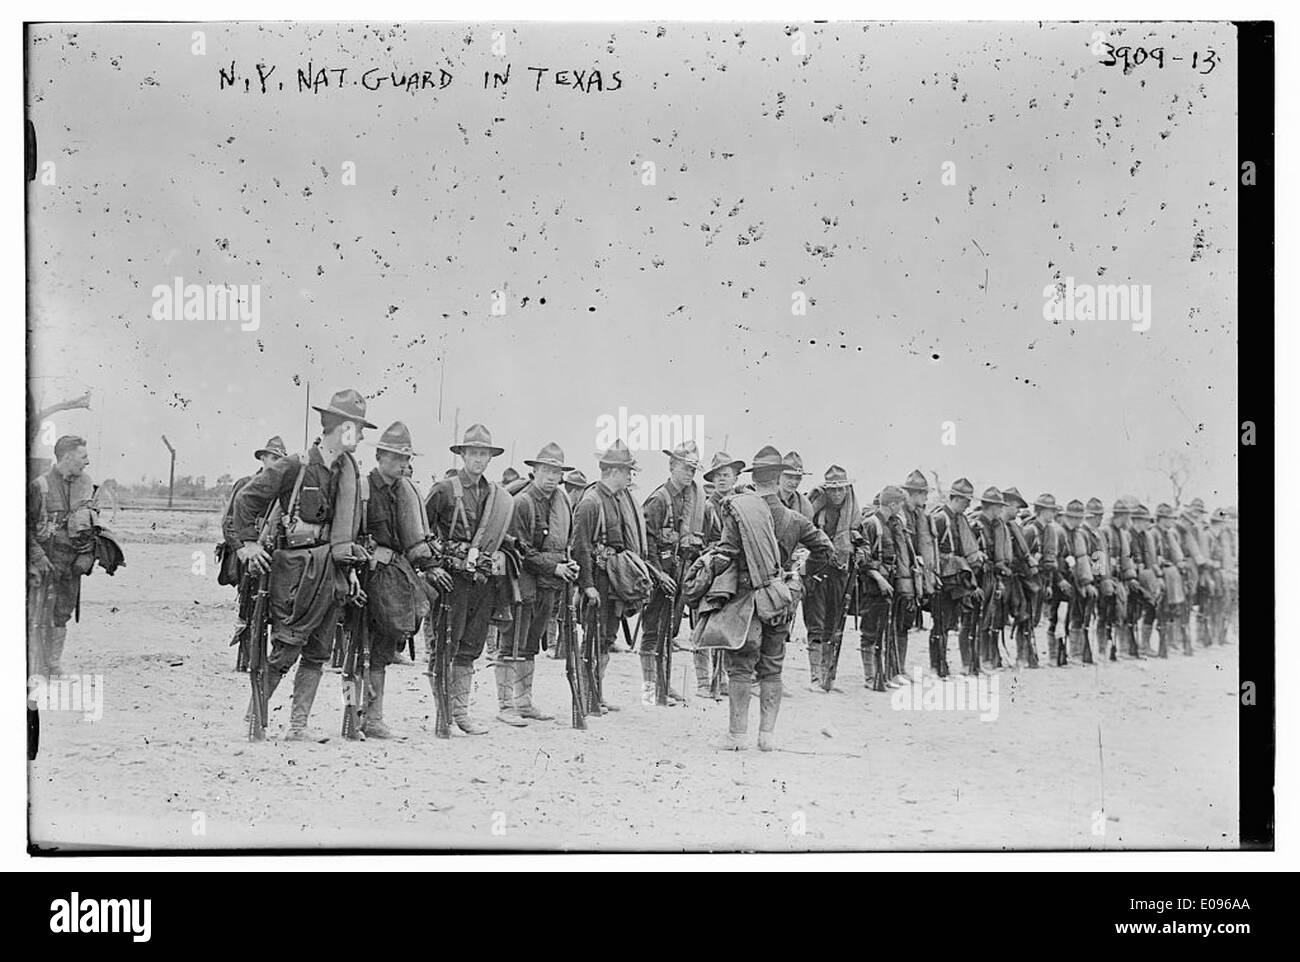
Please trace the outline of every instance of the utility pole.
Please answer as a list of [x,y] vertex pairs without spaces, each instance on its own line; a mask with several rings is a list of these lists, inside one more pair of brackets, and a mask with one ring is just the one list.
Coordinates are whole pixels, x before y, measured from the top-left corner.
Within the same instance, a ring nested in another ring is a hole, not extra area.
[[161,439],[170,453],[169,483],[168,504],[169,509],[173,506],[174,478],[174,473],[176,454],[175,449],[164,434]]

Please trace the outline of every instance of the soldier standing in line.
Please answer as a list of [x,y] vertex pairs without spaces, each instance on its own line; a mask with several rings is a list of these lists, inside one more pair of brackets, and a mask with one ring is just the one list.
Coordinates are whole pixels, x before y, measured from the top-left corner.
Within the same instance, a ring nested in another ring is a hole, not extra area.
[[[937,546],[933,519],[927,511],[929,487],[924,475],[919,469],[911,472],[901,487],[908,494],[901,515],[911,535],[921,572],[916,589],[917,615],[915,625],[919,630],[924,628],[921,610],[930,610],[932,625],[934,620],[933,603],[938,594],[939,583]],[[931,669],[937,673],[936,648],[931,644],[930,657]]]
[[1064,515],[1064,526],[1066,533],[1066,552],[1070,560],[1072,596],[1068,611],[1067,644],[1067,658],[1072,655],[1084,664],[1095,663],[1088,635],[1088,627],[1097,606],[1098,593],[1095,574],[1095,548],[1088,536],[1083,523],[1085,516],[1083,503],[1076,499],[1068,502]]
[[452,575],[453,587],[448,594],[447,642],[452,648],[449,682],[452,719],[465,734],[484,734],[489,729],[470,714],[475,660],[483,653],[495,601],[497,580],[506,574],[502,545],[507,541],[514,501],[504,488],[489,481],[484,474],[491,459],[505,452],[493,443],[489,430],[483,424],[474,424],[466,431],[462,443],[449,446],[452,453],[462,457],[463,468],[434,485],[427,502],[427,516],[432,531],[444,545],[444,558],[438,565]]
[[96,488],[85,469],[89,462],[85,439],[66,434],[55,441],[53,465],[29,484],[26,509],[28,538],[27,552],[28,580],[36,600],[29,615],[36,620],[28,629],[28,675],[60,675],[68,622],[79,607],[81,576],[89,574],[95,560],[91,535],[97,519],[94,507]]
[[1039,559],[1031,552],[1023,521],[1017,516],[1020,511],[1028,508],[1028,503],[1013,485],[1003,490],[1002,494],[1005,504],[1003,521],[1011,542],[1011,575],[1007,580],[1006,609],[1012,625],[1016,643],[1016,665],[1023,663],[1029,668],[1039,667],[1032,626],[1036,607],[1042,588],[1038,565]]
[[515,495],[511,532],[522,558],[520,582],[521,598],[512,631],[503,634],[503,647],[495,668],[500,708],[498,720],[518,728],[532,720],[547,721],[555,718],[533,705],[535,659],[541,649],[542,636],[563,604],[570,584],[577,582],[578,566],[568,556],[573,511],[560,484],[565,473],[573,469],[564,463],[564,453],[556,443],[547,443],[534,459],[523,462],[534,470],[532,480]]
[[941,585],[934,606],[934,622],[931,633],[931,644],[935,649],[939,677],[947,677],[949,673],[947,658],[948,634],[957,628],[960,656],[965,674],[979,674],[978,649],[974,637],[975,606],[979,598],[974,569],[983,563],[984,556],[965,513],[971,502],[974,491],[971,481],[959,477],[950,488],[948,502],[933,513]]
[[805,471],[801,456],[795,451],[790,451],[782,459],[783,468],[780,480],[779,497],[784,506],[801,514],[810,521],[815,510],[809,498],[799,491],[803,478],[809,476],[810,472]]
[[[1091,647],[1096,659],[1105,658],[1113,637],[1115,616],[1116,580],[1108,544],[1103,531],[1104,504],[1099,498],[1093,497],[1088,500],[1085,506],[1085,518],[1080,528],[1086,540],[1092,564],[1093,585],[1097,592],[1096,604],[1093,609],[1096,618]],[[1083,628],[1089,629],[1086,620]]]
[[[705,503],[704,536],[705,550],[712,548],[721,540],[723,524],[722,501],[732,494],[740,472],[744,470],[746,464],[741,460],[732,458],[725,452],[718,452],[713,456],[709,469],[703,473],[703,480],[712,487]],[[697,684],[697,697],[711,698],[716,677],[719,697],[728,698],[727,678],[720,651],[698,650],[693,653]]]
[[[693,479],[701,461],[695,441],[687,441],[664,453],[669,459],[669,478],[649,494],[642,504],[647,541],[646,561],[676,585],[682,581],[686,572],[704,548],[705,496],[702,487]],[[684,698],[672,687],[670,677],[662,678],[667,691],[658,691],[658,664],[661,657],[668,663],[682,617],[682,603],[679,593],[658,588],[652,595],[643,614],[640,655],[642,674],[642,700],[647,706],[662,702],[668,705],[680,704]]]
[[1196,614],[1196,637],[1203,647],[1212,643],[1209,621],[1209,614],[1215,602],[1216,586],[1214,575],[1214,565],[1209,553],[1207,542],[1207,534],[1203,526],[1205,511],[1203,500],[1197,497],[1184,510],[1177,524],[1182,542],[1183,555],[1192,562],[1187,590],[1188,597],[1186,618],[1190,621],[1190,610],[1195,604]]
[[1182,549],[1182,539],[1174,521],[1174,510],[1169,504],[1162,503],[1157,506],[1156,524],[1164,579],[1164,592],[1158,617],[1160,638],[1159,657],[1168,657],[1169,642],[1176,646],[1181,642],[1184,654],[1193,655],[1187,624],[1188,593],[1187,588],[1190,567]]
[[583,472],[575,468],[565,474],[563,479],[565,492],[570,502],[571,507],[575,509],[582,498],[589,484]]
[[587,489],[575,512],[571,553],[579,566],[579,585],[586,599],[584,631],[596,631],[600,642],[597,670],[602,696],[601,707],[605,712],[619,709],[609,701],[605,678],[611,649],[620,620],[626,611],[634,611],[645,599],[625,599],[617,595],[608,570],[615,555],[629,552],[644,565],[647,540],[643,518],[628,489],[638,464],[624,442],[618,440],[598,458],[602,477]]
[[[798,581],[792,570],[795,549],[802,546],[808,553],[808,566],[815,574],[830,562],[833,550],[830,540],[807,517],[782,505],[778,491],[783,464],[778,449],[766,445],[756,454],[750,467],[756,492],[737,494],[726,503],[723,536],[717,548],[721,558],[735,568],[736,594],[755,593],[755,586],[771,597],[774,581]],[[761,631],[748,631],[740,648],[724,653],[729,679],[729,732],[719,747],[732,750],[745,749],[752,685],[756,677],[760,693],[759,750],[770,751],[776,748],[774,731],[783,695],[781,675],[793,605],[782,611],[773,611],[767,620],[760,619]]]
[[1137,569],[1133,557],[1131,522],[1131,509],[1126,501],[1119,499],[1113,504],[1110,522],[1102,530],[1110,563],[1114,591],[1110,605],[1112,610],[1109,619],[1112,634],[1108,648],[1110,660],[1117,660],[1117,649],[1124,650],[1128,657],[1136,658],[1140,657],[1135,636],[1130,629],[1129,616],[1129,599],[1136,589]]
[[1036,630],[1046,612],[1048,622],[1046,664],[1057,665],[1058,642],[1056,628],[1060,605],[1069,591],[1068,571],[1061,553],[1065,534],[1055,519],[1058,504],[1053,495],[1044,492],[1033,503],[1034,516],[1024,523],[1023,530],[1031,558],[1036,562],[1041,589],[1034,600],[1031,618],[1031,644],[1036,648]]
[[810,500],[814,507],[812,522],[829,537],[834,549],[832,561],[818,576],[806,579],[803,612],[808,635],[808,653],[810,673],[809,690],[818,693],[841,690],[833,685],[837,668],[833,659],[841,649],[844,624],[845,596],[849,589],[850,561],[854,548],[862,542],[862,517],[854,489],[845,468],[833,464],[826,472],[822,484]]
[[862,522],[862,545],[858,549],[859,612],[861,623],[860,654],[866,687],[879,691],[899,687],[897,666],[902,662],[895,652],[894,629],[898,621],[895,602],[901,569],[902,553],[909,550],[897,540],[903,530],[898,515],[906,498],[901,489],[891,485],[878,494],[876,507],[865,516]]
[[1207,548],[1212,562],[1216,565],[1215,574],[1219,589],[1212,624],[1213,635],[1219,645],[1229,644],[1229,629],[1235,608],[1238,587],[1236,546],[1232,531],[1228,525],[1228,515],[1225,508],[1217,508],[1211,517]]
[[409,429],[400,420],[387,427],[376,444],[376,464],[367,478],[369,497],[366,512],[366,527],[374,547],[372,571],[367,589],[367,616],[372,631],[365,698],[362,704],[362,731],[367,738],[388,739],[397,737],[384,721],[386,668],[394,663],[421,620],[430,614],[429,597],[422,583],[426,569],[441,591],[452,588],[452,578],[442,569],[432,569],[433,557],[423,506],[418,493],[407,477],[415,453]]
[[[234,502],[235,534],[242,543],[238,558],[257,572],[270,571],[271,648],[265,682],[267,703],[285,674],[297,663],[287,741],[318,740],[306,728],[325,662],[330,656],[344,597],[360,601],[360,586],[355,569],[371,558],[358,539],[364,510],[362,478],[353,454],[366,429],[377,427],[366,419],[366,400],[350,388],[334,394],[326,407],[312,406],[320,414],[321,436],[305,454],[287,457],[259,473],[241,489]],[[271,556],[259,541],[261,521],[275,500],[281,502],[284,529]]]
[[1132,509],[1131,522],[1133,527],[1132,556],[1137,576],[1136,587],[1129,595],[1129,631],[1138,634],[1136,649],[1142,659],[1155,654],[1150,645],[1151,634],[1154,628],[1163,587],[1162,566],[1158,544],[1158,535],[1151,525],[1151,514],[1146,506],[1140,503]]
[[973,525],[983,553],[982,565],[978,569],[981,593],[981,607],[979,615],[977,646],[979,650],[979,658],[988,669],[999,669],[1003,667],[1000,649],[1001,633],[1007,619],[1006,603],[1008,591],[1007,583],[1012,573],[1011,566],[1013,560],[1011,538],[1002,517],[1006,504],[998,488],[990,486],[981,497],[980,511]]

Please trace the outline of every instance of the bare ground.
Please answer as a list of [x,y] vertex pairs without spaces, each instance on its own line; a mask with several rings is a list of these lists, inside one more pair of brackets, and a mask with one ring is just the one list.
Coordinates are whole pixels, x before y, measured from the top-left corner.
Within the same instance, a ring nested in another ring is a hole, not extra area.
[[[129,846],[168,849],[318,848],[647,850],[1216,849],[1237,846],[1236,647],[1197,648],[1194,657],[998,673],[998,718],[983,722],[976,711],[897,710],[890,695],[865,690],[853,631],[847,632],[840,673],[844,694],[811,694],[804,646],[792,641],[786,659],[786,680],[795,693],[780,710],[778,752],[717,752],[709,742],[726,727],[726,705],[693,697],[684,708],[643,707],[639,701],[639,664],[631,653],[614,655],[606,689],[623,710],[571,730],[562,663],[539,658],[535,700],[558,718],[517,730],[496,723],[491,668],[480,666],[473,707],[493,727],[488,735],[433,738],[433,703],[420,667],[391,667],[386,716],[407,738],[401,742],[342,741],[340,675],[326,673],[312,718],[326,744],[247,743],[242,718],[248,697],[248,676],[233,671],[233,591],[216,586],[210,553],[216,524],[210,516],[123,516],[115,526],[129,537],[127,566],[111,579],[99,571],[84,583],[82,624],[70,626],[64,671],[103,676],[103,717],[90,722],[77,712],[42,712],[41,754],[30,766],[30,840],[42,848]],[[288,680],[272,701],[272,734],[288,719]],[[925,668],[925,637],[912,633],[909,669]],[[674,684],[681,689],[690,655],[677,653]],[[196,575],[195,551],[205,557],[205,572]]]

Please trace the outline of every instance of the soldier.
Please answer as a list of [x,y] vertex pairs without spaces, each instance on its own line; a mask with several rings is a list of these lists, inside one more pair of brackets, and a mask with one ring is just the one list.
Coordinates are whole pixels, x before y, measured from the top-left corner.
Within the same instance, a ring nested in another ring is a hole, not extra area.
[[[740,473],[745,467],[745,461],[731,458],[726,452],[718,452],[713,456],[709,469],[703,473],[704,482],[712,488],[705,502],[704,542],[706,550],[715,546],[721,540],[723,524],[722,501],[732,494]],[[723,664],[722,652],[716,650],[695,650],[693,657],[697,680],[697,696],[711,699],[716,683],[719,699],[728,697],[727,677]]]
[[1037,562],[1041,590],[1035,600],[1031,621],[1031,644],[1037,646],[1032,635],[1046,610],[1048,622],[1046,659],[1048,664],[1059,665],[1064,663],[1064,647],[1056,632],[1061,602],[1069,601],[1072,591],[1069,579],[1068,554],[1065,549],[1065,531],[1056,520],[1057,503],[1053,495],[1044,492],[1034,502],[1034,517],[1026,522],[1023,528],[1031,558]]
[[916,561],[913,545],[902,518],[906,496],[900,488],[890,485],[881,491],[873,501],[874,509],[863,518],[859,570],[857,574],[861,628],[860,652],[864,671],[864,685],[878,691],[898,687],[912,679],[905,671],[907,632],[914,616]]
[[1212,620],[1212,635],[1221,646],[1229,643],[1229,629],[1234,616],[1238,589],[1237,558],[1235,538],[1228,524],[1229,518],[1226,508],[1217,508],[1211,518],[1207,548],[1212,562],[1216,565],[1215,575],[1219,590]]
[[[705,493],[694,477],[701,461],[695,441],[686,441],[672,450],[662,451],[669,459],[669,478],[649,494],[642,505],[648,547],[646,560],[676,586],[703,549],[705,521]],[[672,688],[668,674],[673,643],[680,628],[683,602],[678,591],[656,590],[644,610],[641,639],[642,695],[643,704],[681,704],[682,696]],[[660,673],[658,661],[664,661],[664,669]]]
[[1187,623],[1188,594],[1187,587],[1191,567],[1183,553],[1181,536],[1174,522],[1174,512],[1170,505],[1163,503],[1157,506],[1157,521],[1158,541],[1164,576],[1164,592],[1158,617],[1160,638],[1159,657],[1165,658],[1168,654],[1168,641],[1176,645],[1181,641],[1185,656],[1193,654]]
[[827,468],[822,484],[810,500],[814,507],[813,524],[830,538],[834,551],[831,564],[825,567],[817,577],[806,578],[803,610],[808,636],[808,653],[810,673],[809,690],[818,693],[841,690],[834,685],[845,620],[845,595],[850,590],[851,556],[856,546],[862,543],[862,516],[854,489],[845,469],[837,464]]
[[779,496],[783,505],[811,520],[814,510],[810,500],[799,491],[803,479],[811,474],[805,471],[801,457],[797,452],[791,451],[782,458],[783,469],[780,480]]
[[1072,655],[1085,664],[1093,664],[1094,660],[1088,634],[1088,627],[1096,610],[1098,595],[1095,572],[1100,549],[1089,537],[1084,525],[1085,512],[1083,503],[1076,499],[1068,502],[1064,516],[1064,526],[1066,533],[1066,553],[1070,560],[1072,595],[1068,611],[1067,634],[1067,658]]
[[1220,588],[1217,577],[1217,570],[1209,549],[1209,533],[1204,525],[1206,512],[1202,498],[1194,498],[1183,514],[1178,525],[1183,541],[1183,550],[1185,557],[1190,558],[1195,567],[1189,589],[1188,609],[1194,603],[1196,607],[1196,635],[1202,646],[1208,646],[1213,643],[1210,621],[1211,613],[1217,604]]
[[[617,561],[623,572],[637,567],[646,568],[647,535],[642,516],[628,490],[638,464],[621,438],[602,454],[598,455],[601,477],[587,489],[574,514],[572,554],[579,567],[579,585],[585,595],[584,631],[595,632],[600,644],[597,672],[602,698],[600,707],[605,711],[619,710],[608,699],[604,681],[616,630],[624,614],[634,612],[648,599],[652,579],[647,569],[640,592],[622,597],[616,594],[609,567]],[[619,554],[629,555],[627,559],[616,559]],[[624,584],[624,593],[632,590]]]
[[1039,667],[1032,627],[1037,601],[1042,589],[1037,557],[1031,552],[1023,521],[1018,516],[1020,511],[1028,508],[1028,503],[1013,485],[1003,490],[1002,495],[1006,505],[1003,510],[1003,522],[1010,538],[1011,554],[1011,574],[1007,581],[1006,610],[1013,627],[1016,644],[1016,665],[1025,664],[1031,669]]
[[568,556],[572,516],[568,497],[560,488],[563,475],[572,468],[564,463],[564,453],[557,444],[549,443],[527,465],[533,468],[532,480],[515,495],[511,532],[521,556],[520,599],[512,629],[503,634],[504,646],[495,668],[500,710],[496,718],[509,726],[522,727],[530,720],[547,721],[555,717],[534,706],[532,697],[536,656],[540,653],[543,633],[552,625],[571,584],[577,582],[578,566]]
[[512,466],[508,466],[504,469],[501,481],[501,486],[508,489],[511,485],[520,480],[521,476],[519,472]]
[[[723,535],[717,549],[721,558],[735,574],[735,598],[764,594],[753,615],[762,628],[745,631],[744,642],[736,649],[727,649],[725,658],[729,679],[729,733],[718,747],[731,750],[745,749],[752,682],[757,678],[760,692],[759,750],[775,750],[774,730],[783,694],[781,674],[798,575],[791,572],[796,546],[809,551],[808,567],[815,574],[830,562],[834,549],[829,539],[806,517],[783,506],[778,493],[783,464],[778,450],[766,445],[755,456],[750,468],[756,492],[736,494],[726,504]],[[782,598],[783,587],[792,597]],[[792,581],[796,586],[792,592],[787,586]]]
[[[1097,658],[1104,657],[1112,642],[1115,618],[1116,580],[1113,562],[1103,530],[1104,504],[1099,498],[1093,497],[1085,505],[1085,518],[1080,528],[1086,540],[1091,560],[1094,580],[1093,585],[1097,592],[1096,604],[1092,612],[1096,615],[1096,625],[1093,633],[1091,648]],[[1085,622],[1085,632],[1089,625]]]
[[[397,737],[383,720],[386,668],[394,663],[421,620],[430,613],[429,599],[423,584],[424,572],[434,565],[430,537],[419,494],[407,478],[414,453],[410,431],[400,420],[386,428],[376,445],[376,465],[368,476],[369,499],[366,512],[367,530],[374,546],[372,571],[367,589],[367,615],[372,633],[365,699],[362,705],[362,731],[368,738],[388,739]],[[436,568],[429,573],[441,591],[452,588],[452,579],[445,571]]]
[[1113,594],[1108,604],[1110,611],[1108,615],[1111,633],[1109,637],[1109,660],[1117,660],[1117,649],[1122,648],[1130,658],[1140,657],[1135,636],[1129,625],[1130,596],[1134,593],[1137,580],[1137,568],[1133,558],[1131,522],[1131,508],[1123,498],[1113,503],[1110,522],[1102,530],[1111,567]]
[[68,623],[79,606],[81,576],[89,574],[94,563],[92,526],[98,521],[94,507],[96,487],[85,470],[89,462],[85,439],[68,434],[56,439],[53,465],[29,484],[27,497],[28,561],[28,582],[34,594],[29,612],[35,623],[28,628],[28,675],[60,675]]
[[[907,494],[907,499],[900,514],[910,534],[920,569],[919,579],[916,588],[916,614],[915,627],[923,629],[922,610],[931,610],[932,625],[934,620],[932,607],[939,588],[938,555],[933,518],[926,511],[929,490],[928,483],[919,469],[911,472],[901,487]],[[938,667],[935,662],[936,648],[931,644],[931,669],[937,673]]]
[[1140,503],[1133,507],[1131,514],[1132,534],[1132,558],[1137,578],[1135,585],[1129,596],[1128,624],[1130,633],[1139,634],[1134,647],[1142,658],[1155,654],[1150,645],[1151,634],[1154,628],[1163,587],[1162,568],[1157,533],[1151,526],[1152,518],[1148,508]]
[[462,458],[462,468],[455,474],[438,482],[431,491],[427,503],[427,517],[432,530],[442,543],[445,560],[438,565],[451,575],[453,586],[447,595],[447,642],[452,653],[449,678],[450,710],[457,727],[467,734],[484,734],[489,729],[470,714],[475,660],[483,653],[497,598],[498,580],[507,573],[503,550],[513,513],[513,500],[504,488],[489,481],[484,475],[491,459],[505,452],[493,443],[489,430],[483,424],[474,424],[466,431],[462,443],[449,446],[450,451]]
[[[287,457],[259,473],[241,489],[234,502],[235,535],[242,544],[238,557],[256,572],[270,571],[271,649],[265,681],[267,702],[288,670],[297,663],[287,741],[317,740],[306,728],[325,662],[330,657],[344,594],[355,602],[361,597],[356,568],[371,557],[358,540],[364,509],[364,485],[353,454],[366,429],[376,427],[365,418],[366,402],[358,392],[348,389],[334,394],[326,407],[312,406],[320,414],[321,436],[305,454]],[[283,531],[271,556],[259,541],[261,519],[277,499],[283,511]]]
[[934,622],[931,632],[931,642],[939,676],[947,677],[949,673],[947,658],[948,634],[954,629],[958,629],[959,650],[964,672],[973,675],[979,674],[978,647],[974,642],[976,613],[979,600],[979,590],[975,580],[975,569],[983,563],[984,554],[965,514],[973,496],[973,485],[966,478],[958,478],[950,488],[948,502],[933,513],[941,583],[934,608]]
[[579,469],[575,468],[564,475],[564,484],[566,495],[570,502],[571,507],[575,509],[589,485],[584,473]]
[[981,590],[981,603],[976,644],[979,653],[976,665],[981,659],[987,668],[997,669],[1004,667],[1000,649],[1001,634],[1007,619],[1008,582],[1012,573],[1011,565],[1013,560],[1011,537],[1002,516],[1007,504],[998,488],[991,486],[982,494],[980,510],[973,526],[983,554],[982,564],[976,568]]

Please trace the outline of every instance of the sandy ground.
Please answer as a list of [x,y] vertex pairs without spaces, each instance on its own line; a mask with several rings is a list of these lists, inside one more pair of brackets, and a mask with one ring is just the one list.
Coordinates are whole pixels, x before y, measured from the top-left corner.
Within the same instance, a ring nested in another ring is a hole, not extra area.
[[[84,583],[82,624],[70,626],[65,672],[103,676],[103,714],[97,721],[73,711],[42,712],[41,754],[30,766],[30,838],[41,847],[510,849],[631,850],[1219,849],[1237,846],[1236,648],[1196,649],[1195,657],[998,673],[997,718],[981,722],[979,711],[898,710],[895,697],[865,690],[854,631],[847,632],[840,673],[844,694],[812,694],[803,644],[789,645],[785,676],[795,695],[783,703],[778,727],[782,752],[717,752],[708,743],[726,727],[726,705],[693,697],[683,708],[642,707],[638,659],[627,652],[613,656],[607,684],[610,699],[624,710],[590,722],[586,733],[571,729],[562,662],[539,658],[535,700],[558,719],[513,730],[491,720],[496,701],[490,666],[478,673],[473,708],[492,725],[489,735],[433,739],[433,703],[420,668],[390,668],[387,720],[408,738],[399,742],[345,742],[337,734],[341,720],[340,675],[326,673],[312,719],[326,744],[248,743],[241,718],[248,699],[248,676],[233,671],[233,591],[216,585],[212,557],[216,516],[121,512],[113,526],[127,538],[127,566],[111,579],[98,570]],[[288,720],[288,681],[272,701],[272,734]],[[925,638],[912,633],[908,668],[925,669]],[[690,655],[677,653],[674,684],[681,689]]]

